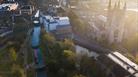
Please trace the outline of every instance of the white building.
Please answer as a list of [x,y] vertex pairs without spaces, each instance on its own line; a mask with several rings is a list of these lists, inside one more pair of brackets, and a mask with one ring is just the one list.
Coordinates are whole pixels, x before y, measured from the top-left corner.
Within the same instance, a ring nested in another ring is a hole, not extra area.
[[0,10],[3,11],[9,11],[16,10],[18,8],[19,4],[14,2],[15,3],[4,3],[0,5]]
[[51,32],[54,33],[57,38],[60,39],[69,38],[73,38],[72,27],[70,23],[70,21],[68,17],[57,17],[45,16],[44,18],[44,22],[43,20],[45,29],[47,32]]

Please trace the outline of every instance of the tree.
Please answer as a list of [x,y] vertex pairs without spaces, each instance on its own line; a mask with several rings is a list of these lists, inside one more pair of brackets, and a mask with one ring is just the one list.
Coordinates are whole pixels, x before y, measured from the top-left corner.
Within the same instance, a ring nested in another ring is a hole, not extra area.
[[72,40],[66,39],[65,39],[63,43],[64,49],[70,50],[74,50],[74,44]]
[[45,33],[43,34],[41,40],[42,38],[42,43],[49,44],[54,44],[56,40],[57,39],[53,38],[55,37],[49,34]]
[[78,76],[77,74],[72,77],[86,77],[86,76],[79,74]]
[[[43,50],[47,50],[42,52],[44,53],[42,54],[45,54],[45,59],[47,66],[48,74],[49,76],[47,77],[56,77],[54,76],[61,77],[88,77],[92,76],[97,77],[103,77],[105,76],[101,76],[104,74],[99,74],[100,71],[99,66],[97,66],[96,62],[92,59],[86,56],[82,56],[82,57],[79,63],[78,63],[80,66],[80,70],[78,70],[76,66],[77,62],[77,56],[75,52],[74,46],[74,42],[73,44],[72,40],[66,39],[63,41],[58,41],[52,36],[46,33],[43,34],[41,40],[42,38],[41,46]],[[48,53],[46,52],[50,52],[50,54]]]
[[132,37],[125,41],[124,46],[125,44],[125,48],[126,48],[130,51],[132,51],[130,52],[135,54],[137,53],[134,53],[138,51],[138,33],[137,33],[132,36]]
[[136,56],[136,62],[138,65],[138,53]]
[[21,77],[21,75],[20,71],[17,70],[13,72],[11,77]]
[[64,50],[64,56],[68,58],[68,59],[72,59],[75,58],[75,53],[69,50]]
[[9,50],[13,61],[16,61],[17,59],[17,54],[15,50],[15,48],[11,47]]

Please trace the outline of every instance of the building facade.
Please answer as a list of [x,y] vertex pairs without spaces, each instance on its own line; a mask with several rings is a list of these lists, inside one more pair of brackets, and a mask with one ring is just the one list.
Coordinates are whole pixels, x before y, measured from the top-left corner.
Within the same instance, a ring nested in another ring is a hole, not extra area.
[[107,31],[107,35],[106,35],[108,40],[109,40],[110,43],[114,43],[114,42],[118,43],[122,42],[124,34],[124,27],[125,25],[124,26],[125,20],[124,22],[126,9],[126,4],[125,2],[122,8],[121,5],[122,7],[121,2],[120,0],[116,3],[115,2],[114,7],[112,7],[111,0],[109,2],[108,9],[107,18],[106,27]]

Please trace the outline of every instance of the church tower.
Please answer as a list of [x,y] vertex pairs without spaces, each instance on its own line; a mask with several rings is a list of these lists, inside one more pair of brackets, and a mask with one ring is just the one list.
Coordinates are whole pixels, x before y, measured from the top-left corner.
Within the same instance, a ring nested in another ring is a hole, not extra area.
[[107,23],[106,27],[107,31],[107,38],[110,44],[111,43],[119,43],[123,40],[124,30],[124,23],[126,8],[126,3],[124,3],[122,8],[121,9],[122,4],[121,6],[121,1],[120,0],[117,2],[115,2],[114,7],[112,7],[111,0],[109,0],[108,8],[107,19]]

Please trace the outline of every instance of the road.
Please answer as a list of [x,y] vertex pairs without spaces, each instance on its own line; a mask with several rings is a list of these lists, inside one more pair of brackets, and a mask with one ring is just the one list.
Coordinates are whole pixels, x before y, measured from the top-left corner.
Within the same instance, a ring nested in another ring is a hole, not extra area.
[[[24,55],[24,66],[26,66],[28,62],[27,63],[28,57],[28,49],[27,49],[29,46],[28,42],[29,42],[31,37],[30,36],[32,29],[30,29],[27,33],[27,38],[25,40],[23,44],[23,46],[20,50],[20,53],[21,51]],[[24,71],[25,69],[25,73],[26,77],[27,77],[27,69],[25,67]]]

